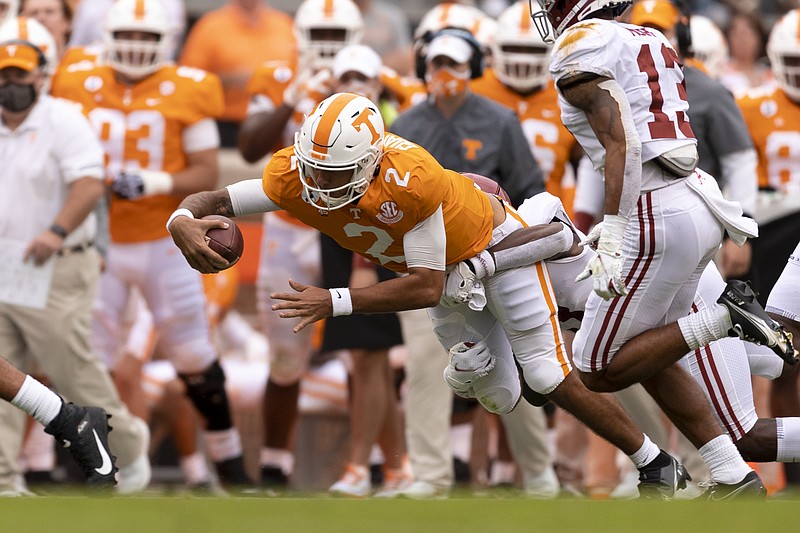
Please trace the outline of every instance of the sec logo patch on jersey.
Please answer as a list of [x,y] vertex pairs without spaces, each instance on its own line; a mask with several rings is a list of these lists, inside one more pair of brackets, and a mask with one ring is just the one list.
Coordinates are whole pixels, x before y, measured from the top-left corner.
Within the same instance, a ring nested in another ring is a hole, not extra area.
[[384,201],[379,208],[379,214],[375,217],[379,220],[387,224],[393,224],[400,221],[404,215],[403,211],[399,210],[397,204],[393,201]]

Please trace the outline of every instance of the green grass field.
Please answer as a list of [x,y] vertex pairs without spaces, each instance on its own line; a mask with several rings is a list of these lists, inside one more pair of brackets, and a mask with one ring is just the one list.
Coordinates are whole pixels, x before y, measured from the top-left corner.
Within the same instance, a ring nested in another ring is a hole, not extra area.
[[515,498],[504,499],[461,497],[435,501],[389,500],[352,500],[323,497],[305,498],[235,498],[131,497],[104,498],[59,496],[0,500],[0,531],[20,533],[58,532],[163,533],[221,532],[234,533],[255,531],[288,533],[301,532],[375,532],[390,533],[413,532],[461,533],[558,532],[663,532],[790,533],[800,531],[800,499],[771,500],[766,502],[740,501],[717,503],[702,501],[647,502],[633,501],[592,501],[569,499],[538,501]]

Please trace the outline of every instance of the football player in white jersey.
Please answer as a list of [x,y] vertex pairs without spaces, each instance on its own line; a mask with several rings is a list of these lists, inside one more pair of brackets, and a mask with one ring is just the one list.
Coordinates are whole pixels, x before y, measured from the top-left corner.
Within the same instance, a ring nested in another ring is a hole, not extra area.
[[[691,374],[711,402],[717,418],[746,460],[756,462],[796,462],[800,457],[800,417],[759,418],[755,411],[750,373],[773,379],[794,368],[787,366],[766,347],[744,342],[735,338],[725,338],[687,354],[679,363]],[[532,242],[528,261],[546,260],[564,329],[574,330],[580,327],[587,301],[592,293],[592,283],[587,278],[575,283],[576,278],[597,254],[590,247],[581,247],[578,242],[586,236],[575,228],[559,199],[547,193],[542,193],[525,201],[518,211],[530,228],[512,235],[489,250],[501,262],[499,254],[508,253],[522,242]],[[695,313],[712,304],[725,284],[712,261],[703,271],[691,310]],[[789,299],[774,302],[775,308],[767,308],[781,316],[798,316],[800,310],[790,300],[797,300],[799,283],[787,281],[785,289],[793,285],[796,289],[779,291]],[[786,271],[795,270],[800,261],[800,247],[795,257],[791,259]]]
[[586,304],[585,321],[575,338],[574,361],[588,387],[597,391],[616,391],[640,381],[700,452],[709,467],[716,486],[713,497],[719,498],[744,494],[764,494],[763,485],[755,472],[744,463],[729,436],[725,434],[695,382],[675,362],[686,354],[736,331],[742,338],[767,344],[787,360],[795,357],[790,338],[759,306],[750,287],[741,282],[730,281],[719,301],[700,312],[688,315],[700,276],[718,248],[726,231],[736,242],[757,235],[756,223],[741,216],[741,206],[724,201],[713,178],[695,171],[697,160],[696,140],[690,126],[681,65],[668,40],[658,31],[614,21],[631,3],[602,0],[539,0],[540,10],[532,15],[544,40],[555,41],[550,69],[559,90],[562,119],[605,179],[604,221],[586,240],[597,244],[597,253],[579,278],[592,276],[594,289]]

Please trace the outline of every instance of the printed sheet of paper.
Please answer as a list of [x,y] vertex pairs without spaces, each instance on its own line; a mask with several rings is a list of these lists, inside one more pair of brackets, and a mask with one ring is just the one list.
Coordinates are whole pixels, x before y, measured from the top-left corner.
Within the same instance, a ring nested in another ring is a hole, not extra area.
[[23,256],[27,243],[8,239],[0,238],[0,302],[39,309],[43,309],[46,305],[53,274],[54,258],[49,259],[44,265],[36,267],[31,261],[23,262]]

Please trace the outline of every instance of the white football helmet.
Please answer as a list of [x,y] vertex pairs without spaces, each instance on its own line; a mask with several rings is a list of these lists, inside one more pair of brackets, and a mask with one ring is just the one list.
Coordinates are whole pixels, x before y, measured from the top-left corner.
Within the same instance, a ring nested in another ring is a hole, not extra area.
[[20,40],[27,41],[34,45],[42,51],[46,59],[45,72],[49,75],[54,74],[58,64],[58,59],[57,46],[54,39],[49,31],[40,23],[34,19],[26,17],[13,17],[4,21],[0,27],[0,42],[12,40]]
[[781,89],[794,101],[800,102],[800,9],[794,9],[786,14],[776,23],[771,32],[767,45],[767,52],[776,81]]
[[299,7],[295,16],[294,29],[301,55],[308,55],[313,68],[330,67],[337,52],[348,45],[357,44],[361,41],[364,29],[363,19],[357,5],[350,0],[305,0]]
[[726,37],[715,23],[707,17],[693,14],[690,18],[691,49],[694,58],[702,62],[712,78],[719,78],[729,59],[729,51]]
[[6,6],[6,10],[2,18],[0,18],[0,24],[8,20],[17,16],[19,11],[19,0],[0,0],[0,5]]
[[548,70],[551,46],[545,43],[534,26],[531,19],[528,4],[520,0],[505,10],[498,19],[498,27],[492,45],[492,58],[495,75],[504,84],[520,92],[526,92],[544,84],[549,76]]
[[540,9],[536,10],[534,6],[534,0],[529,0],[530,9],[535,24],[543,40],[548,43],[552,43],[555,39],[568,28],[576,23],[585,19],[595,12],[603,10],[610,10],[611,14],[615,16],[621,15],[633,2],[633,0],[537,0]]
[[457,28],[464,29],[475,35],[479,27],[481,18],[485,16],[481,11],[476,8],[462,4],[449,2],[445,2],[437,5],[430,10],[424,15],[416,29],[414,35],[415,40],[422,39],[426,34],[435,32],[445,28]]
[[[326,211],[340,208],[361,197],[366,191],[381,160],[383,147],[384,125],[378,106],[365,97],[350,93],[337,93],[321,101],[305,120],[295,139],[294,149],[298,164],[299,176],[304,189],[305,200]],[[351,170],[353,174],[347,184],[334,188],[321,188],[316,179],[319,171],[336,171]]]
[[[159,0],[117,0],[108,11],[104,24],[103,62],[110,65],[114,70],[134,79],[140,79],[149,75],[156,71],[168,62],[170,49],[174,32],[166,10]],[[159,37],[157,41],[125,40],[117,38],[116,33],[123,31],[137,31],[155,34]]]

